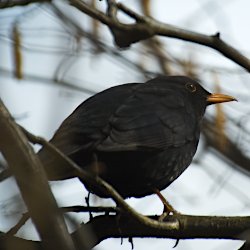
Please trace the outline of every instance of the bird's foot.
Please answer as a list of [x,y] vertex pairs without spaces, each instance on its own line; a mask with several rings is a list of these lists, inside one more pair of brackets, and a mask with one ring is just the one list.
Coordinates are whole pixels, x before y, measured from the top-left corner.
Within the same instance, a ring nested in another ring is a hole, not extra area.
[[167,203],[162,204],[164,205],[163,213],[159,216],[158,220],[161,222],[163,222],[166,217],[170,215],[182,214],[176,210],[167,202]]
[[165,202],[163,203],[164,207],[163,212],[158,219],[161,222],[163,222],[167,216],[168,217],[170,215],[180,215],[181,213],[173,208],[170,203],[166,201],[166,204]]
[[163,210],[163,214],[165,213],[169,215],[170,214],[174,215],[178,214],[182,214],[180,212],[173,208],[173,207],[164,197],[164,201],[162,201],[163,203],[164,208]]
[[182,214],[173,208],[173,207],[160,192],[158,189],[155,189],[155,192],[158,197],[159,197],[162,202],[164,207],[162,215],[160,216],[158,220],[161,221],[163,221],[166,217],[170,215],[180,214]]

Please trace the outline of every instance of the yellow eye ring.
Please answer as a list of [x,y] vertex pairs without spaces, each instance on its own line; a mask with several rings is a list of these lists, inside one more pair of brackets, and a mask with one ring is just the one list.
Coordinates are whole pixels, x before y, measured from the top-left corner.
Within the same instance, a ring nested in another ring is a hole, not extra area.
[[193,93],[194,92],[196,91],[196,86],[195,85],[191,83],[187,83],[185,86],[187,90],[188,90]]

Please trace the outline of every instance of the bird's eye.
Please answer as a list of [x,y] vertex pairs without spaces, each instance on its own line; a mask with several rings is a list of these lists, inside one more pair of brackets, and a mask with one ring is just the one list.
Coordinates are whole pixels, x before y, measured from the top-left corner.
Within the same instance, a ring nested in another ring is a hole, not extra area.
[[187,90],[188,90],[193,93],[194,92],[196,91],[196,86],[195,85],[191,83],[187,83],[185,86]]

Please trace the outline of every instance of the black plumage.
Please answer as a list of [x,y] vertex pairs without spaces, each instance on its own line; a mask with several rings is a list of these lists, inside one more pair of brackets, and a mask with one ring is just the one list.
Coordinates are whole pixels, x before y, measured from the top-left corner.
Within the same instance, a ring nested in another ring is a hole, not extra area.
[[[91,97],[78,106],[74,112],[63,122],[51,140],[53,144],[83,168],[97,174],[113,186],[124,198],[131,197],[141,197],[152,194],[156,190],[162,190],[168,186],[189,166],[196,151],[199,139],[201,121],[208,104],[235,100],[231,97],[217,94],[213,95],[200,86],[198,82],[183,76],[161,76],[143,83],[130,83],[110,88]],[[61,162],[54,156],[48,153],[46,149],[42,149],[38,154],[44,165],[50,180],[63,179],[73,177],[71,168]],[[95,188],[90,190],[101,197],[106,197],[106,194]]]

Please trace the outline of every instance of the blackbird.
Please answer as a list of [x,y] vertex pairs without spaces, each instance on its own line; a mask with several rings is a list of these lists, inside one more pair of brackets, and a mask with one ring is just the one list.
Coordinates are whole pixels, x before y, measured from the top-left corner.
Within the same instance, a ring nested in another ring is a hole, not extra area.
[[[196,81],[184,76],[161,76],[143,83],[130,83],[117,86],[107,89],[91,97],[78,106],[70,116],[66,118],[50,141],[66,155],[84,169],[98,175],[114,187],[123,198],[134,197],[143,197],[154,193],[167,187],[189,166],[196,151],[199,140],[201,121],[207,106],[211,104],[233,101],[233,97],[221,94],[211,94]],[[50,180],[65,179],[75,177],[73,171],[67,164],[48,152],[45,147],[38,154],[44,165]],[[108,197],[107,194],[95,187],[86,186],[90,191],[101,197]]]

